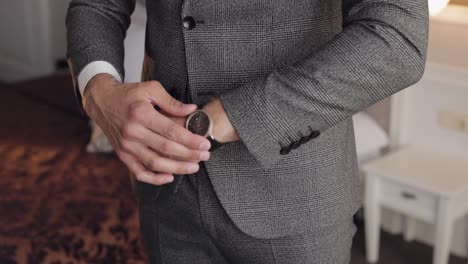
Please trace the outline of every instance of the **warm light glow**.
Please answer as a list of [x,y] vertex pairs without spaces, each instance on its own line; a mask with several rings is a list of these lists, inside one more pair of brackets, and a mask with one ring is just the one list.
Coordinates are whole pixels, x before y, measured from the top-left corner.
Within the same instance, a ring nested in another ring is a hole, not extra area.
[[439,14],[448,4],[450,0],[429,0],[429,14],[433,16]]

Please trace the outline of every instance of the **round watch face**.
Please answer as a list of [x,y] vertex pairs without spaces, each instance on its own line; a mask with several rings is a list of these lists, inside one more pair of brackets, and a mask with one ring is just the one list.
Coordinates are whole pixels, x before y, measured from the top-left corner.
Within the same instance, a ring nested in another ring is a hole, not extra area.
[[195,111],[190,117],[187,121],[187,129],[193,133],[204,137],[207,137],[210,130],[211,122],[210,118],[206,112],[202,111]]

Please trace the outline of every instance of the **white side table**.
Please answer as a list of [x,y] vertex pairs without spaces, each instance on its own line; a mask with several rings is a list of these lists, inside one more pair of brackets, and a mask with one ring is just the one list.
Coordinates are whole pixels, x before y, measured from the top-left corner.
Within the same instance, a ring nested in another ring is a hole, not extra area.
[[[411,217],[435,224],[435,234],[433,264],[447,264],[450,252],[450,245],[454,221],[468,213],[468,160],[460,157],[442,154],[435,150],[416,146],[407,146],[365,165],[363,169],[366,178],[364,207],[365,213],[366,249],[368,262],[375,263],[378,259],[380,232],[380,221],[381,207],[386,207]],[[411,237],[412,230],[411,225],[406,229],[405,237]]]

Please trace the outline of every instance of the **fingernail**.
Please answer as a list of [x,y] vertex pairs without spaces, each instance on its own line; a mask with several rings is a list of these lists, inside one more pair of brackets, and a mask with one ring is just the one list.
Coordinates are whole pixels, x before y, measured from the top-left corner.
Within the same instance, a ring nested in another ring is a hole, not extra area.
[[165,177],[164,178],[164,182],[168,183],[173,182],[174,178],[173,176],[167,176]]
[[195,104],[184,104],[183,107],[187,109],[191,109],[197,107],[197,105]]
[[198,171],[199,169],[199,168],[198,164],[193,164],[195,165],[191,165],[187,166],[187,172],[189,173],[193,173]]
[[200,159],[204,161],[208,160],[210,157],[210,152],[206,151],[204,151],[200,153]]
[[200,150],[209,150],[211,146],[210,147],[210,143],[203,142],[205,143],[201,143],[200,146]]

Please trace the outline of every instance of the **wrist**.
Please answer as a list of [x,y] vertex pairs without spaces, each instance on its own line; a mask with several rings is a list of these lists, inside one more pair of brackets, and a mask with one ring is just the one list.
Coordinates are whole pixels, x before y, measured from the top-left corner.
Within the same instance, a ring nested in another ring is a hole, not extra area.
[[231,124],[225,112],[221,102],[219,98],[215,98],[204,105],[202,109],[206,111],[210,116],[213,122],[212,135],[218,142],[225,143],[237,140],[232,136],[234,129]]
[[111,87],[116,84],[120,82],[115,79],[112,75],[105,73],[99,73],[92,77],[87,84],[82,95],[83,108],[88,115],[89,115],[95,110],[93,110],[96,104],[96,100],[100,98],[102,93],[104,93]]

